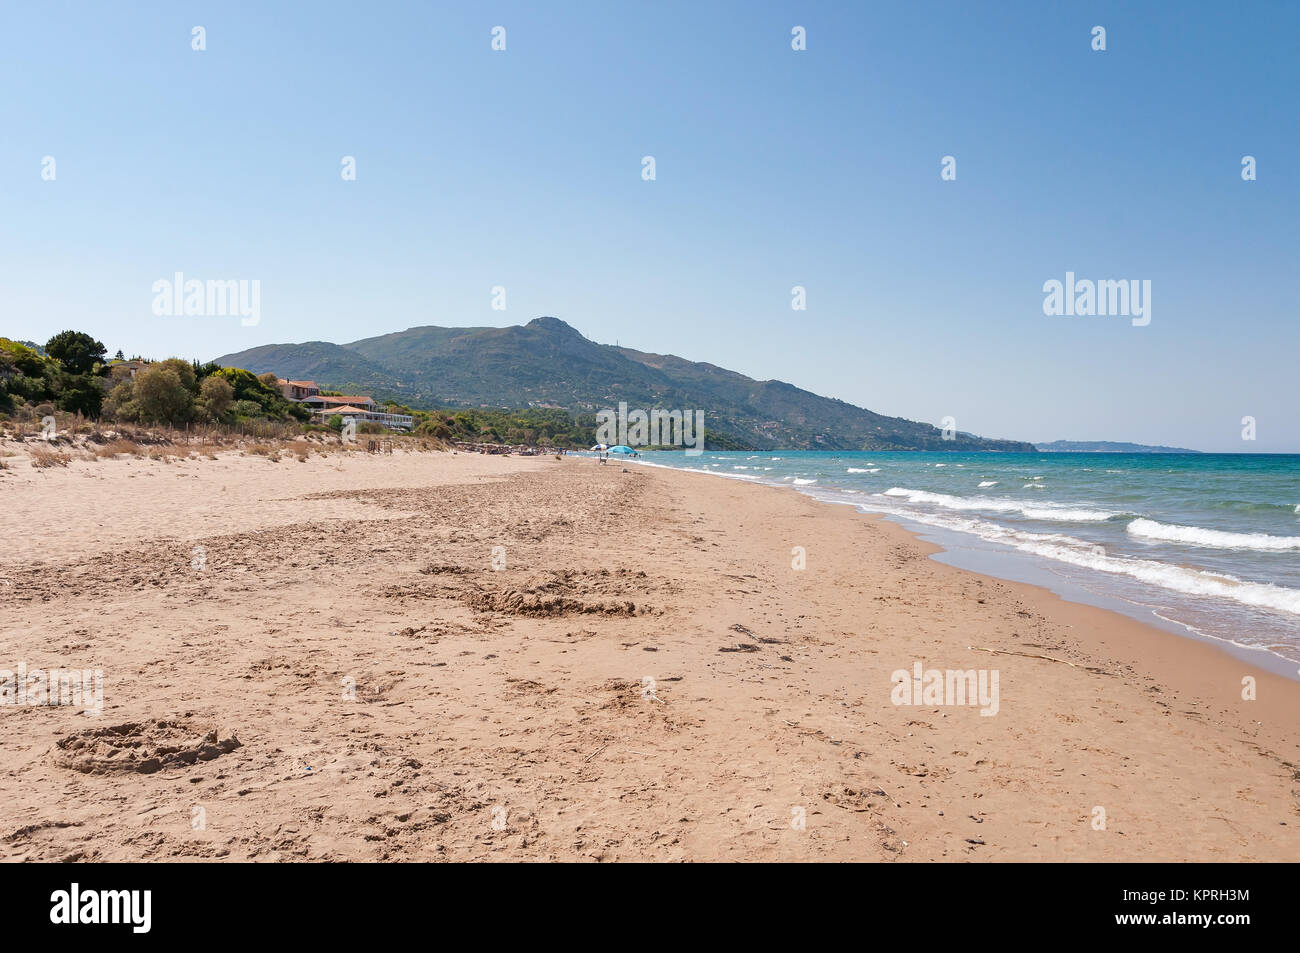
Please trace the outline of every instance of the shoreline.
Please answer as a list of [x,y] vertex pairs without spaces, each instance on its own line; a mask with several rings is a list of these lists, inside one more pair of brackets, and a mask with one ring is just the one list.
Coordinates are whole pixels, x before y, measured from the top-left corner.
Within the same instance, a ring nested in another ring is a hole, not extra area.
[[[1175,638],[1213,652],[1224,665],[1232,664],[1251,670],[1242,674],[1265,674],[1293,684],[1300,690],[1300,675],[1291,676],[1292,662],[1265,649],[1226,641],[1198,632],[1186,624],[1173,620],[1164,620],[1168,627],[1141,619],[1115,608],[1066,596],[1044,583],[1027,581],[1006,576],[986,568],[975,568],[936,558],[937,563],[957,571],[1031,591],[1030,599],[1040,605],[1052,601],[1106,615],[1160,639]],[[946,531],[910,520],[906,517],[872,509],[865,503],[822,500],[794,485],[759,481],[729,474],[652,464],[657,468],[685,474],[717,477],[729,481],[777,490],[790,490],[820,506],[849,508],[858,516],[895,526],[917,546],[929,550],[926,555],[932,558],[954,554],[954,550],[940,542],[924,539],[926,535],[959,535],[952,531]],[[1271,661],[1267,666],[1251,660],[1253,655],[1267,655]],[[1013,551],[1013,555],[1030,564],[1033,560]],[[963,550],[963,554],[974,554],[975,550]],[[1154,613],[1151,608],[1143,605],[1141,609]],[[1104,597],[1091,594],[1100,601]]]
[[[215,461],[106,460],[6,475],[10,505],[0,516],[0,644],[29,667],[105,670],[105,712],[95,722],[68,708],[0,708],[8,758],[0,773],[0,860],[1191,860],[1288,860],[1300,855],[1300,686],[1192,640],[1037,588],[960,569],[930,558],[941,549],[884,517],[823,504],[806,494],[750,492],[741,480],[696,480],[671,468],[598,466],[592,459],[402,452],[313,456],[302,462],[223,454]],[[891,676],[914,665],[997,673],[997,714],[971,704],[895,704]],[[137,771],[144,753],[196,751],[197,760]],[[128,726],[128,749],[88,733],[109,725]],[[1241,700],[1242,676],[1256,678],[1258,701]],[[792,567],[792,547],[806,549],[804,569]]]
[[915,520],[906,515],[873,508],[868,502],[823,499],[803,486],[699,468],[677,467],[638,459],[631,462],[642,466],[716,477],[737,482],[793,490],[822,504],[833,506],[847,506],[864,515],[881,518],[900,526],[916,538],[938,547],[937,560],[947,565],[990,578],[1032,586],[1052,593],[1066,601],[1114,613],[1142,625],[1214,648],[1237,662],[1300,683],[1300,667],[1296,661],[1268,647],[1237,642],[1199,630],[1193,625],[1175,618],[1162,617],[1155,606],[1097,590],[1053,571],[1054,562],[1018,550],[1013,547],[985,540],[975,542],[959,531]]
[[[1300,684],[1300,674],[1294,662],[1267,648],[1234,642],[1199,631],[1187,623],[1160,616],[1155,609],[1148,605],[1098,593],[1076,583],[1020,578],[1011,570],[998,570],[979,562],[977,549],[964,550],[936,540],[931,543],[941,548],[934,558],[954,567],[1001,580],[1035,587],[1051,593],[1066,602],[1086,606],[1125,617],[1142,626],[1214,649],[1234,663],[1260,669]],[[926,535],[941,536],[940,532],[930,527],[888,514],[880,514],[886,519],[897,523],[926,543]],[[1008,563],[1018,558],[1027,565],[1033,566],[1035,558],[1012,551]],[[1047,569],[1035,573],[1031,568],[1028,575],[1051,576]]]

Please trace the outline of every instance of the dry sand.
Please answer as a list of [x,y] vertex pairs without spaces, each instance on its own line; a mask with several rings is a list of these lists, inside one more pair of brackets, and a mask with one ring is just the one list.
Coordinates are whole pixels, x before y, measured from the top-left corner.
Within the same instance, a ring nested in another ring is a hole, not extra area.
[[[103,669],[105,710],[98,718],[59,706],[0,707],[0,857],[9,860],[1203,860],[1294,860],[1300,857],[1300,684],[1254,669],[1215,649],[1049,593],[947,567],[901,527],[783,489],[583,459],[353,453],[299,461],[233,456],[171,464],[137,459],[86,461],[40,472],[11,457],[0,481],[0,667]],[[890,674],[919,660],[928,668],[999,670],[999,713],[986,718],[977,706],[894,706]],[[1244,675],[1258,679],[1258,701],[1241,700]],[[791,569],[794,546],[807,549],[806,570]],[[495,546],[504,547],[505,569],[492,569]]]

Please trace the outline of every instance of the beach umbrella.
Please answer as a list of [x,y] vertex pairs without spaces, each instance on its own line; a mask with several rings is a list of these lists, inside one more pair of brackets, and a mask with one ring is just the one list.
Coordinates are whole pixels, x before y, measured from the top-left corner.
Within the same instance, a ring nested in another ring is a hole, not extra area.
[[637,451],[625,445],[615,445],[615,446],[608,448],[610,453],[631,454],[636,455]]
[[605,451],[609,450],[608,445],[601,443],[603,444],[598,444],[589,449],[592,451]]

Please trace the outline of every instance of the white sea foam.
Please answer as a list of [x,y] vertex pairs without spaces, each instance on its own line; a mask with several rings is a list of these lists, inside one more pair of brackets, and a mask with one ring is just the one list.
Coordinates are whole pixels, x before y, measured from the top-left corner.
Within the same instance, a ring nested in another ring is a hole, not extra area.
[[1124,559],[1108,555],[1099,546],[1081,550],[1057,544],[1021,543],[1017,547],[1037,554],[1112,574],[1123,574],[1147,583],[1187,594],[1226,598],[1248,606],[1278,610],[1300,615],[1300,591],[1270,584],[1248,582],[1227,574],[1215,573],[1143,559]]
[[[1109,554],[1104,547],[1063,534],[1032,533],[1011,529],[974,517],[899,509],[882,500],[879,509],[933,526],[976,535],[988,541],[1004,543],[1024,552],[1109,574],[1126,576],[1154,586],[1185,594],[1226,599],[1242,605],[1300,615],[1300,590],[1264,583],[1250,582],[1228,574],[1205,571],[1146,559],[1117,557]],[[885,494],[875,494],[879,500]]]
[[1260,533],[1241,533],[1215,530],[1192,526],[1165,524],[1147,519],[1135,519],[1127,527],[1128,533],[1139,538],[1181,543],[1196,546],[1231,549],[1244,549],[1262,551],[1279,551],[1300,549],[1300,536],[1276,536]]
[[[983,510],[994,513],[1021,513],[1033,519],[1064,521],[1094,522],[1120,515],[1048,502],[1035,506],[1012,500],[968,498],[895,487],[884,493],[871,494],[870,502],[854,502],[860,510],[892,514],[935,527],[978,536],[986,541],[1007,545],[1024,552],[1106,574],[1132,579],[1171,592],[1220,600],[1258,609],[1278,611],[1300,617],[1300,589],[1253,581],[1225,573],[1169,564],[1150,559],[1113,555],[1104,547],[1063,533],[1031,532],[1000,525],[963,510]],[[1258,545],[1260,539],[1268,549],[1300,548],[1300,538],[1228,533],[1238,544],[1244,539]],[[784,477],[807,489],[803,491],[830,502],[851,502],[835,498],[835,491],[809,485],[815,481]],[[1165,525],[1143,519],[1132,520],[1140,533],[1145,523],[1162,529]],[[1192,527],[1171,527],[1167,529],[1197,532],[1215,532]],[[756,477],[714,472],[718,476],[752,480]],[[935,508],[918,508],[914,503],[926,503]]]
[[794,485],[811,485],[817,483],[817,479],[808,479],[796,478],[792,481]]
[[983,481],[978,484],[978,488],[986,488],[998,485],[999,481]]
[[880,472],[880,468],[859,468],[849,467],[846,472],[851,473],[876,473]]
[[904,498],[913,503],[926,504],[959,511],[981,511],[1005,513],[1018,513],[1028,518],[1049,521],[1084,522],[1102,522],[1121,514],[1104,511],[1058,505],[1032,505],[1013,500],[985,497],[961,497],[899,487],[894,487],[884,492],[885,496]]

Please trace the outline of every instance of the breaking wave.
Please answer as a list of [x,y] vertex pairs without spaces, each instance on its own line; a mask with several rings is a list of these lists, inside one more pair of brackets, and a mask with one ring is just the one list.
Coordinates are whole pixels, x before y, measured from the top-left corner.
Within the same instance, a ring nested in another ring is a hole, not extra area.
[[1127,532],[1131,535],[1144,539],[1181,543],[1190,545],[1226,549],[1244,549],[1260,551],[1280,551],[1300,549],[1300,536],[1276,536],[1260,533],[1240,533],[1208,529],[1200,527],[1165,524],[1147,519],[1134,519],[1127,527]]

